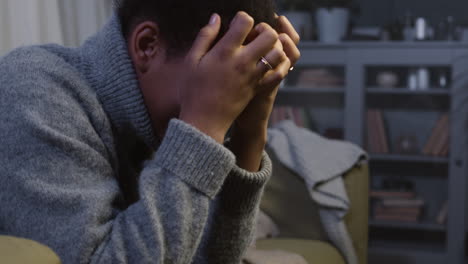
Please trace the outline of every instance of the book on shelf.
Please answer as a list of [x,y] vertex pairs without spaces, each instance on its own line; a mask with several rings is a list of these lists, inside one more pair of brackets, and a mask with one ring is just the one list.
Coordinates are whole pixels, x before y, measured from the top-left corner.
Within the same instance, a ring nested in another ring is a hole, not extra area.
[[303,69],[300,73],[296,85],[303,88],[323,88],[342,87],[344,84],[344,78],[336,74],[330,70],[326,68],[312,68],[308,69]]
[[273,126],[282,121],[286,120],[290,120],[294,122],[298,127],[302,127],[306,128],[309,127],[309,119],[306,110],[301,108],[284,106],[279,106],[274,108],[271,114],[270,119],[270,123],[269,121],[270,126]]
[[404,222],[415,223],[419,222],[420,217],[416,216],[397,215],[375,215],[374,218],[375,220],[382,221]]
[[442,114],[435,124],[429,137],[429,138],[423,148],[422,154],[429,156],[444,157],[448,156],[449,150],[449,115],[445,113],[446,114]]
[[367,111],[367,131],[368,139],[367,146],[368,144],[368,149],[371,153],[380,154],[385,154],[389,153],[389,148],[387,135],[385,123],[384,118],[382,111],[371,109]]
[[371,198],[384,199],[398,199],[396,198],[405,199],[411,199],[416,197],[416,193],[411,191],[400,191],[380,190],[371,190],[370,192],[370,196]]
[[367,148],[369,152],[374,153],[379,153],[380,149],[379,142],[377,137],[377,133],[375,132],[376,122],[374,119],[374,113],[369,110],[367,113],[367,138],[368,136],[367,143]]
[[386,130],[383,114],[382,111],[378,111],[378,109],[375,114],[377,119],[378,132],[379,138],[380,143],[381,141],[382,151],[384,153],[389,153],[389,149]]
[[424,200],[416,198],[411,198],[413,199],[385,199],[381,201],[383,206],[390,207],[420,207],[424,206],[425,202]]
[[422,215],[425,201],[417,196],[417,194],[413,191],[403,191],[381,190],[373,190],[369,193],[372,200],[373,217],[375,220],[382,221],[409,222],[417,223]]
[[344,140],[344,132],[342,128],[329,128],[325,130],[324,135],[326,138],[340,140]]
[[438,213],[436,219],[436,223],[441,225],[446,223],[448,215],[448,200],[446,200],[443,204]]
[[375,214],[386,215],[414,215],[418,216],[421,215],[422,211],[422,207],[418,206],[419,207],[399,207],[385,206],[382,204],[377,204],[374,208],[374,212]]

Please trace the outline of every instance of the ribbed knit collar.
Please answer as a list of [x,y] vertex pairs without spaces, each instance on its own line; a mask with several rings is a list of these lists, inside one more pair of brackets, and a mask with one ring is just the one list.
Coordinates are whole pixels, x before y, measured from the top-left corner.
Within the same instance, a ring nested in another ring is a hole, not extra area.
[[143,96],[140,90],[134,66],[128,53],[127,44],[122,34],[120,22],[117,15],[115,13],[110,20],[101,31],[89,39],[79,48],[81,54],[83,71],[90,85],[95,89],[100,100],[112,123],[117,130],[128,129],[132,129],[140,139],[153,148],[156,142],[148,111],[144,103]]

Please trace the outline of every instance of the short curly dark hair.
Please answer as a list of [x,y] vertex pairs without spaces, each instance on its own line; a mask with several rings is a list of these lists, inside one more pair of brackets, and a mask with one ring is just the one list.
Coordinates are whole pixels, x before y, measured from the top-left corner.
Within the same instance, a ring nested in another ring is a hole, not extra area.
[[117,6],[118,14],[120,18],[124,35],[128,37],[131,32],[137,24],[147,20],[152,21],[158,24],[162,36],[168,45],[168,54],[174,56],[184,54],[188,51],[196,37],[200,29],[208,23],[210,16],[214,13],[218,13],[222,19],[221,37],[227,30],[230,22],[238,11],[244,11],[253,17],[256,23],[265,22],[275,27],[275,20],[274,13],[276,9],[274,0],[120,0],[116,2]]

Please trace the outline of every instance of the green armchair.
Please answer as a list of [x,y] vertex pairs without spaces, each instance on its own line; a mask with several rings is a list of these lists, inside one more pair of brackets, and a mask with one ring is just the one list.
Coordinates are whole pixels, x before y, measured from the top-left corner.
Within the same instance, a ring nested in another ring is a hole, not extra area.
[[0,263],[23,264],[35,263],[36,264],[60,264],[61,262],[58,256],[49,248],[43,245],[33,241],[25,239],[7,236],[0,236]]
[[[273,163],[273,175],[265,190],[260,207],[278,226],[281,233],[279,238],[264,239],[257,241],[256,248],[267,250],[283,250],[296,253],[302,256],[311,264],[315,263],[332,264],[345,264],[343,257],[335,247],[329,242],[321,224],[318,212],[318,206],[311,198],[303,180],[279,162],[273,153],[268,151]],[[351,237],[360,264],[367,264],[368,234],[368,210],[369,176],[367,163],[353,168],[343,177],[351,205],[350,211],[345,218],[345,222]]]

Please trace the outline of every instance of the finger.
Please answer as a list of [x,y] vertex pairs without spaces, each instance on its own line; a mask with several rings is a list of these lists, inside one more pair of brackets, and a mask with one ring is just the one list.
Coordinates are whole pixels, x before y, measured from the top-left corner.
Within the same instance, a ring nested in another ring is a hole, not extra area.
[[269,71],[260,82],[260,86],[265,87],[270,87],[279,85],[286,77],[289,72],[289,70],[291,67],[291,63],[289,59],[285,59],[278,65],[274,71]]
[[258,62],[256,72],[257,70],[258,74],[263,75],[267,72],[271,70],[274,70],[277,66],[281,64],[283,60],[287,59],[285,52],[283,51],[283,47],[280,41],[278,41],[274,49],[273,49],[265,56],[263,58],[265,61],[263,61],[262,60]]
[[280,33],[284,33],[288,35],[293,41],[296,45],[300,42],[300,37],[296,30],[295,30],[293,26],[288,19],[284,16],[279,16],[278,19],[278,30]]
[[250,43],[244,48],[244,55],[248,58],[252,58],[256,61],[261,60],[259,59],[273,49],[278,40],[278,35],[275,30],[265,23],[259,23],[255,28],[259,35]]
[[301,55],[300,51],[297,46],[289,36],[283,33],[279,35],[279,40],[281,41],[283,48],[284,52],[291,62],[292,67],[296,64],[299,59]]
[[221,24],[221,20],[218,14],[213,14],[210,19],[209,24],[202,28],[199,33],[192,46],[189,52],[189,56],[196,61],[199,61],[210,49],[213,43],[216,39],[220,31]]
[[257,38],[259,34],[259,32],[258,32],[254,29],[252,30],[251,30],[247,37],[245,42],[244,43],[245,46],[249,44],[254,40],[255,40],[256,36]]
[[243,45],[247,37],[252,30],[254,23],[254,19],[246,13],[241,11],[242,12],[238,12],[232,21],[228,30],[225,35],[220,41],[218,46],[223,47],[229,49],[236,49],[242,45]]

